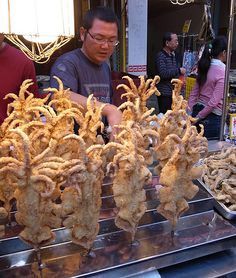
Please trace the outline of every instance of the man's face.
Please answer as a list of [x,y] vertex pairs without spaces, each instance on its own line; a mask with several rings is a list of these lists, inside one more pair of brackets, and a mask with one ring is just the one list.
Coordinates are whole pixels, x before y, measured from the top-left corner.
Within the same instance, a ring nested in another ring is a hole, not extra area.
[[171,51],[175,51],[178,46],[178,38],[176,34],[172,34],[171,36],[171,40],[170,41],[166,41],[166,45],[169,49]]
[[92,26],[89,30],[86,30],[82,27],[80,30],[80,36],[83,43],[82,49],[88,58],[94,63],[99,64],[105,61],[110,57],[114,50],[115,46],[112,42],[117,41],[118,35],[118,29],[116,23],[111,23],[107,22],[97,19],[95,19]]

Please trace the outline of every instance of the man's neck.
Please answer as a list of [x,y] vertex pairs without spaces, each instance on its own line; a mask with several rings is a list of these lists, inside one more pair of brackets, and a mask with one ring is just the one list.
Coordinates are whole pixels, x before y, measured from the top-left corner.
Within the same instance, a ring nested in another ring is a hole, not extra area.
[[82,45],[81,49],[82,53],[86,56],[88,60],[94,64],[99,65],[99,64],[92,60],[89,56],[88,54],[87,56],[87,53],[85,49],[84,49]]
[[163,50],[169,54],[169,55],[173,53],[168,47],[163,47]]

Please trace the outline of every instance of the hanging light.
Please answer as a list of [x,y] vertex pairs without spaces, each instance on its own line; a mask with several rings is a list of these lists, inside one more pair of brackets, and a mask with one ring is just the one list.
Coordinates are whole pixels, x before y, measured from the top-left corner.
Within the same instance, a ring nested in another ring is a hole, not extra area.
[[[73,0],[0,0],[0,33],[3,33],[7,39],[17,46],[32,60],[38,63],[43,63],[47,62],[52,54],[58,49],[70,41],[74,34],[74,13]],[[24,43],[24,39],[28,41],[28,43]]]
[[188,3],[192,3],[195,1],[193,0],[171,0],[169,1],[173,4],[179,5],[183,5]]

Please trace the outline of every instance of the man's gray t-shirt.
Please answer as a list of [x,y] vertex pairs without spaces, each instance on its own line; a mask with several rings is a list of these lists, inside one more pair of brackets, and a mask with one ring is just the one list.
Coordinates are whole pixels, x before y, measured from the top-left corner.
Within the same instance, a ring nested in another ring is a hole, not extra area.
[[65,54],[59,57],[54,64],[51,69],[51,73],[50,86],[54,88],[58,88],[57,80],[52,77],[56,76],[61,79],[64,85],[64,88],[70,88],[71,91],[78,93],[86,97],[92,93],[96,99],[104,103],[111,103],[112,91],[110,69],[106,61],[99,65],[91,62],[83,53],[80,49],[76,49]]

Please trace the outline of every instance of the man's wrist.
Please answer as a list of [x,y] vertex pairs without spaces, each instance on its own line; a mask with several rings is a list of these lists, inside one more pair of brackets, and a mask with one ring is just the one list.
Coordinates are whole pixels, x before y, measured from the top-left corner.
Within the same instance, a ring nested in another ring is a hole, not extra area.
[[110,113],[116,109],[117,109],[117,107],[111,104],[107,103],[106,104],[103,109],[102,111],[102,115],[107,117]]

